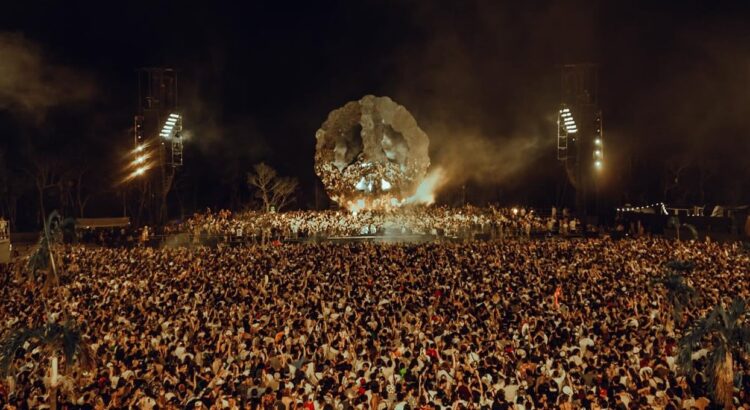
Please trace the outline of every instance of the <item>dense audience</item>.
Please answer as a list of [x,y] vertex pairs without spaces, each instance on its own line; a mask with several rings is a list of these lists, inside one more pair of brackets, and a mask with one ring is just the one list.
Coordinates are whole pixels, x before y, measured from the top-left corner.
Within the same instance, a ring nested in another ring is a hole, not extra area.
[[[736,296],[750,297],[748,253],[737,244],[678,242],[643,238],[613,242],[607,239],[503,241],[411,245],[331,244],[295,244],[270,246],[160,249],[146,248],[120,249],[73,247],[65,250],[66,271],[61,286],[43,300],[37,287],[15,282],[4,288],[0,314],[0,332],[69,318],[79,325],[96,355],[96,370],[77,372],[62,362],[64,378],[57,401],[70,408],[207,409],[525,409],[704,409],[712,406],[706,381],[705,352],[696,356],[697,375],[685,376],[675,367],[676,343],[684,327],[715,305]],[[18,353],[14,375],[0,384],[0,405],[11,409],[40,408],[49,400],[49,361],[42,350],[28,345]],[[665,260],[689,260],[696,266],[686,279],[701,295],[693,307],[687,307],[683,322],[674,323],[663,291],[653,289],[650,280],[663,275]],[[737,368],[744,384],[734,392],[737,405],[750,409],[750,368]]]
[[577,221],[572,218],[558,218],[554,215],[543,218],[532,210],[488,207],[482,208],[468,206],[463,208],[431,207],[398,208],[391,210],[353,212],[341,211],[299,211],[280,213],[247,212],[235,215],[228,211],[214,213],[210,211],[195,215],[183,225],[183,229],[196,235],[261,236],[265,235],[280,238],[293,238],[322,236],[385,235],[411,234],[462,237],[477,233],[511,236],[527,235],[540,232],[575,232]]

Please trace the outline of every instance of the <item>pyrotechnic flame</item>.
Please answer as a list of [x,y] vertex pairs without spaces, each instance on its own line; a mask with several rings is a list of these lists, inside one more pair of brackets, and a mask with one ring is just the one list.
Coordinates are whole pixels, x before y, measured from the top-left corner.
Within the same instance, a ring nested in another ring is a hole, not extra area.
[[435,201],[436,191],[445,184],[445,174],[442,168],[438,167],[428,173],[419,185],[413,195],[405,199],[404,203],[409,204],[417,204],[432,205]]

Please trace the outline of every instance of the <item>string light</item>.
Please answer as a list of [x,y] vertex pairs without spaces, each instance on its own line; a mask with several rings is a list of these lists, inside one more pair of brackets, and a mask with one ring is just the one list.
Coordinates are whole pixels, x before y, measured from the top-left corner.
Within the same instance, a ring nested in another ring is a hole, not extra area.
[[635,207],[617,208],[615,209],[619,212],[629,212],[643,210],[658,207],[660,207],[664,214],[668,214],[665,204],[663,202],[659,202],[657,203],[653,203],[653,204]]

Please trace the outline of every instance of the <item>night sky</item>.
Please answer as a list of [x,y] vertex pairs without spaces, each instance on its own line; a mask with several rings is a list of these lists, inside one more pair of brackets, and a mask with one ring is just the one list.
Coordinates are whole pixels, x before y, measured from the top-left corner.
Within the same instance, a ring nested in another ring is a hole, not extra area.
[[[469,199],[545,206],[566,201],[562,171],[554,157],[555,115],[560,99],[560,64],[583,62],[598,63],[607,157],[605,190],[611,204],[655,202],[663,199],[665,182],[674,179],[671,171],[685,164],[678,186],[666,198],[679,203],[749,203],[750,197],[750,2],[566,1],[385,1],[239,2],[226,4],[175,2],[6,2],[0,19],[0,147],[4,154],[5,179],[24,173],[23,151],[30,146],[47,156],[74,157],[94,168],[91,185],[113,191],[96,196],[92,213],[111,214],[118,210],[113,183],[121,156],[133,143],[130,129],[136,106],[136,68],[149,65],[179,69],[180,99],[191,139],[179,186],[188,208],[237,206],[251,198],[243,180],[254,163],[264,160],[286,175],[299,177],[302,189],[296,205],[304,208],[313,205],[315,132],[331,110],[367,94],[386,95],[408,108],[431,139],[432,163],[465,170],[465,175],[454,176],[441,200],[451,203],[459,186],[467,184]],[[22,194],[21,202],[34,200],[33,192]]]

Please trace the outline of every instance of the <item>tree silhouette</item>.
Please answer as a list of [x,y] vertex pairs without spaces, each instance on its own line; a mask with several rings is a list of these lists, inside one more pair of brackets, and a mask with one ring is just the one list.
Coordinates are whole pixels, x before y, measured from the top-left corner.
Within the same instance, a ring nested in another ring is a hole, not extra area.
[[269,212],[273,209],[278,211],[287,206],[294,200],[294,194],[297,189],[298,181],[294,178],[280,177],[275,169],[262,162],[254,166],[254,173],[249,173],[247,177],[248,186],[256,191],[254,196],[261,200],[265,212]]
[[683,310],[695,297],[697,292],[693,288],[686,284],[685,279],[681,274],[671,273],[663,277],[652,281],[652,284],[657,285],[662,285],[666,291],[666,296],[672,307],[672,314],[674,322],[681,322]]
[[710,343],[710,352],[707,357],[707,372],[709,386],[716,401],[728,409],[733,407],[733,400],[734,386],[736,382],[734,372],[734,360],[743,361],[744,355],[750,354],[750,327],[745,320],[748,312],[746,302],[740,298],[735,298],[727,310],[722,304],[716,305],[708,315],[698,320],[688,333],[683,336],[679,343],[678,366],[689,374],[694,372],[692,356],[696,348],[700,348],[703,343]]
[[93,369],[95,362],[90,346],[84,341],[82,332],[73,323],[68,322],[63,324],[55,323],[49,323],[36,328],[19,328],[8,333],[0,343],[0,376],[5,377],[11,376],[18,351],[28,342],[32,345],[37,345],[41,348],[44,355],[50,358],[50,409],[56,409],[57,388],[59,383],[58,372],[58,357],[65,358],[65,370],[72,371],[74,365],[81,369]]

